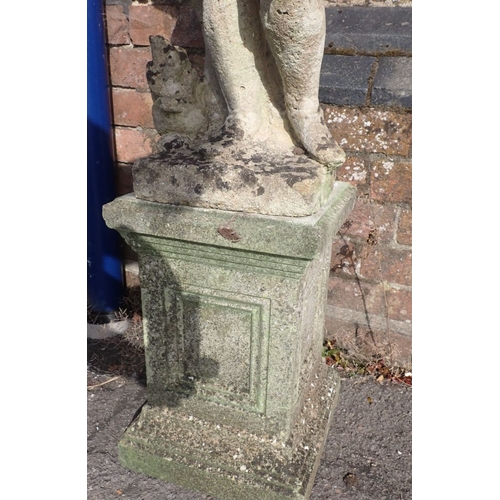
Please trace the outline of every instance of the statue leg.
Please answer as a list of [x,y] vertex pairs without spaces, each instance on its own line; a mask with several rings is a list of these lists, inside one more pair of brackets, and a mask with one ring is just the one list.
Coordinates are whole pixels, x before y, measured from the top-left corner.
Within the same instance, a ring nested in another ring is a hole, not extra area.
[[318,95],[321,66],[324,51],[325,29],[325,0],[261,0],[261,17],[268,41],[279,69],[283,84],[287,114],[295,133],[307,151],[317,160],[332,167],[339,167],[345,160],[345,154],[332,137],[324,121],[323,113],[319,105]]
[[241,138],[253,140],[264,134],[273,135],[267,130],[272,122],[269,109],[269,95],[264,86],[262,76],[266,43],[264,32],[259,22],[259,0],[203,0],[203,7],[202,19],[205,41],[217,79],[228,108],[228,123],[232,123],[243,133]]

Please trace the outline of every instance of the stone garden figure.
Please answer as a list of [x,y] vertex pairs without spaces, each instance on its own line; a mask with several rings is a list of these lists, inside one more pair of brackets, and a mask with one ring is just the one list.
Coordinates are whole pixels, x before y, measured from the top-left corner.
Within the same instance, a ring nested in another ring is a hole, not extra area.
[[241,131],[244,141],[267,142],[288,150],[295,146],[303,147],[316,161],[333,168],[340,166],[345,160],[345,154],[332,137],[324,121],[318,98],[319,80],[325,40],[325,0],[195,0],[202,19],[205,41],[209,54],[210,63],[227,106],[228,117],[226,121]]

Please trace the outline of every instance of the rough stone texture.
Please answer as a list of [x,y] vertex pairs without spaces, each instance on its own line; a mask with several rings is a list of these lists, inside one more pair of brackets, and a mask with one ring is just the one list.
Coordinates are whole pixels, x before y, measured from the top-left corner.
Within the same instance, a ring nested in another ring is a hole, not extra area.
[[[130,194],[114,200],[112,212],[108,204],[103,207],[103,215],[110,227],[121,230],[132,229],[128,221],[132,219],[135,225],[133,229],[140,234],[148,234],[154,230],[159,236],[192,241],[207,245],[231,248],[241,248],[255,252],[270,253],[278,253],[283,246],[283,239],[287,238],[286,255],[291,258],[312,258],[316,252],[318,231],[315,225],[318,219],[323,213],[323,209],[313,216],[305,217],[285,217],[263,216],[257,214],[241,213],[153,203],[137,199]],[[329,200],[337,198],[340,200],[335,217],[346,219],[355,204],[355,190],[346,183],[335,183]],[[239,239],[227,238],[217,230],[221,227],[230,227],[239,235]],[[188,221],[196,214],[207,214],[207,219],[201,218],[195,224]],[[163,226],[159,217],[168,218],[168,224]],[[292,232],[294,237],[289,237]]]
[[[327,203],[313,216],[300,218],[278,217],[176,206],[147,202],[128,194],[103,207],[103,214],[108,226],[117,229],[139,255],[148,384],[148,402],[139,419],[127,432],[120,446],[121,461],[128,467],[230,500],[253,498],[256,494],[268,499],[307,498],[312,486],[335,401],[335,380],[321,359],[327,282],[332,238],[354,205],[356,191],[347,184],[337,183]],[[234,461],[239,447],[242,452],[242,462]]]
[[271,151],[261,149],[256,145],[248,151],[232,147],[233,139],[229,138],[213,146],[208,142],[204,147],[192,149],[177,141],[169,144],[164,152],[139,161],[133,166],[134,190],[136,197],[144,200],[225,210],[244,211],[271,215],[306,216],[317,212],[328,198],[333,185],[334,173],[306,156],[291,153],[285,154],[277,154]]
[[[230,114],[220,134],[226,111],[218,111],[208,104],[218,102],[216,92],[209,93],[212,87],[201,82],[193,68],[185,51],[174,47],[161,37],[151,36],[153,61],[148,64],[147,78],[154,98],[153,113],[155,126],[160,134],[171,133],[193,142],[203,141],[195,147],[182,148],[170,145],[166,153],[137,163],[134,167],[134,188],[138,198],[167,203],[278,215],[305,216],[317,212],[328,196],[334,179],[332,167],[343,162],[344,156],[337,146],[335,156],[328,168],[304,155],[293,155],[294,144],[291,137],[283,127],[270,125],[269,134],[273,136],[274,141],[252,140],[264,132],[259,125],[255,134],[249,131],[250,123],[266,117],[266,103],[258,101],[251,109],[232,109],[229,97],[235,90],[235,80],[241,80],[241,75],[235,69],[235,54],[228,58],[226,45],[213,47],[214,63]],[[310,153],[314,159],[330,155],[330,134],[315,106],[314,115],[300,118],[319,122],[308,130],[308,140],[315,144],[315,149]],[[235,26],[219,26],[227,15],[209,2],[209,12],[214,12],[207,17],[207,23],[215,31],[223,30],[229,39],[234,36]],[[244,102],[252,96],[259,79],[254,73],[259,71],[258,67],[249,67],[247,73],[251,81],[245,82]],[[246,11],[238,19],[247,22],[251,13]],[[315,17],[314,40],[318,36]],[[286,138],[284,142],[279,139],[281,130]],[[269,22],[269,26],[275,26],[280,21]],[[219,40],[220,34],[211,37]],[[233,22],[234,18],[229,16],[227,20]],[[210,144],[202,143],[207,138]]]
[[412,59],[408,57],[382,57],[379,62],[376,74],[373,83],[371,98],[371,103],[375,105],[399,106],[405,108],[412,108]]
[[[398,384],[376,382],[370,377],[345,377],[341,379],[339,401],[332,420],[324,451],[309,500],[353,500],[412,499],[412,388]],[[88,442],[87,500],[108,500],[121,498],[131,500],[215,500],[213,497],[129,470],[120,465],[118,457],[118,444],[123,435],[123,430],[129,425],[137,410],[147,399],[146,387],[133,378],[121,377],[113,381],[110,376],[88,372],[88,385],[108,382],[87,392],[87,428]],[[346,484],[344,477],[348,474],[353,474],[357,480],[355,484]],[[236,450],[234,461],[245,458]]]
[[210,57],[210,80],[217,83],[227,107],[228,120],[236,124],[242,133],[242,140],[252,143],[265,142],[272,136],[274,146],[281,145],[282,150],[288,150],[295,143],[304,149],[317,161],[332,168],[340,166],[345,160],[345,155],[333,138],[324,122],[318,99],[318,91],[324,48],[325,26],[325,6],[323,0],[311,0],[307,3],[297,0],[279,0],[255,2],[231,2],[223,3],[213,0],[204,0],[202,13],[205,44]]
[[325,106],[325,119],[333,134],[344,149],[358,152],[383,153],[390,155],[397,155],[406,156],[410,153],[411,141],[411,114],[394,111],[365,108],[361,109],[353,108]]
[[203,135],[208,130],[210,118],[218,122],[215,126],[222,126],[224,116],[210,106],[207,87],[200,79],[184,49],[175,47],[161,36],[151,36],[152,61],[147,63],[147,79],[153,98],[152,114],[156,128],[160,134],[176,134],[193,139]]
[[344,9],[330,7],[326,9],[327,27],[326,47],[347,53],[374,53],[378,54],[399,53],[411,54],[412,34],[412,8],[384,9],[373,7],[352,7]]
[[359,56],[325,55],[323,60],[319,91],[319,97],[321,102],[326,104],[347,105],[366,105],[369,84],[369,79],[371,75],[372,69],[376,61],[376,57]]
[[179,485],[213,495],[222,500],[253,500],[256,496],[266,500],[305,499],[309,498],[333,412],[338,402],[339,380],[335,373],[322,364],[314,379],[317,389],[309,393],[294,432],[299,434],[294,438],[300,438],[295,446],[271,435],[250,433],[244,429],[188,415],[182,416],[167,407],[155,408],[148,405],[142,408],[141,416],[132,423],[119,445],[120,462],[127,468]]

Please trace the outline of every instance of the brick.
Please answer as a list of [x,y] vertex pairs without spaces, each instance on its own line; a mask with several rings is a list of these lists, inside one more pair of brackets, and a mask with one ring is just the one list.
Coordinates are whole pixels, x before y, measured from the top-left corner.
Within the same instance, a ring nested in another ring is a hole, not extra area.
[[172,44],[186,48],[205,48],[202,29],[200,21],[197,16],[194,9],[188,5],[181,5],[180,7],[178,20],[172,36]]
[[146,131],[126,128],[115,127],[116,160],[123,163],[131,163],[140,158],[142,158],[152,154],[154,142],[150,136]]
[[326,338],[330,340],[335,339],[338,346],[347,350],[351,356],[363,362],[367,362],[382,359],[387,366],[396,367],[411,369],[411,364],[412,340],[411,336],[403,335],[392,330],[383,329],[369,328],[365,325],[361,325],[354,319],[351,321],[340,319],[327,315],[325,319],[326,334]]
[[328,285],[328,295],[327,302],[332,305],[361,312],[369,315],[374,314],[379,315],[385,313],[385,303],[382,285],[364,282],[357,280],[347,279],[334,275],[330,277]]
[[384,246],[374,246],[370,247],[366,244],[364,251],[360,251],[358,259],[359,266],[357,269],[360,278],[372,280],[383,281],[390,283],[411,286],[412,282],[412,256],[411,251],[395,249]]
[[162,5],[131,5],[129,9],[130,31],[130,37],[135,45],[146,46],[150,45],[149,38],[152,35],[159,35],[170,41],[177,21],[178,11],[175,7]]
[[387,160],[373,162],[371,173],[371,199],[384,203],[388,202],[395,203],[412,203],[412,165],[410,161],[399,162]]
[[112,47],[109,51],[109,57],[111,81],[112,85],[120,87],[133,88],[144,91],[148,91],[149,89],[146,77],[146,63],[152,59],[150,48],[138,48]]
[[367,318],[373,316],[378,316],[382,317],[382,323],[386,315],[392,320],[409,323],[412,317],[412,290],[392,287],[385,290],[382,283],[372,283],[357,279],[351,279],[333,274],[329,278],[327,303],[335,307],[363,313]]
[[389,205],[381,205],[374,203],[370,203],[366,200],[357,198],[354,208],[347,219],[348,223],[338,232],[341,234],[350,237],[355,237],[360,239],[365,243],[371,233],[376,238],[378,244],[386,244],[392,242],[394,237],[397,207]]
[[387,290],[386,289],[386,294],[389,318],[399,321],[411,321],[412,315],[412,290],[392,288]]
[[141,93],[131,89],[119,89],[116,88],[112,90],[113,120],[115,125],[149,128],[154,128],[154,124],[152,114],[152,97],[150,93]]
[[386,53],[411,54],[412,46],[412,8],[391,8],[347,6],[340,9],[332,6],[326,9],[326,37],[325,44],[328,49],[345,52],[382,54]]
[[333,136],[341,146],[347,151],[375,153],[384,153],[388,155],[394,155],[409,156],[411,143],[411,114],[403,111],[372,109],[362,109],[342,107],[324,106],[325,120]]
[[367,100],[369,78],[371,73],[372,68],[376,62],[376,57],[356,56],[330,55],[324,55],[320,77],[319,94],[320,102],[324,103],[340,105],[364,105]]
[[188,57],[193,67],[196,71],[199,77],[203,79],[205,67],[205,56],[200,54],[196,54],[190,53]]
[[125,45],[130,44],[129,29],[129,23],[121,5],[106,5],[106,17],[107,39],[108,44],[115,45]]
[[133,260],[127,260],[124,264],[124,277],[125,285],[129,288],[140,288],[140,280],[139,273],[138,260],[137,258]]
[[412,209],[402,209],[397,230],[397,243],[404,245],[412,245]]
[[121,240],[121,249],[122,260],[138,261],[138,257],[137,253],[133,250],[132,249],[124,239],[120,236]]
[[131,164],[126,164],[118,163],[115,169],[116,175],[116,180],[117,196],[121,196],[133,192],[133,187],[132,168]]
[[362,246],[352,241],[348,238],[342,237],[337,237],[332,242],[330,266],[331,271],[330,276],[349,276],[355,279],[356,275],[356,269],[358,257],[362,248]]
[[336,179],[343,182],[347,182],[357,187],[360,186],[364,186],[367,182],[369,178],[368,172],[368,168],[364,159],[356,157],[349,157],[348,155],[346,162],[336,170]]
[[406,108],[412,108],[412,59],[408,57],[381,57],[379,63],[375,76],[372,89],[371,100],[371,105],[400,106]]

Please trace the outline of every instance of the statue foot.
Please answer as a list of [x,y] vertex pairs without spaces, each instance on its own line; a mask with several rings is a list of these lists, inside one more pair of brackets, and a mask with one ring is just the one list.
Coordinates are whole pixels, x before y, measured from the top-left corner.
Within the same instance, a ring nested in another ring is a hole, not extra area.
[[315,160],[325,165],[330,168],[335,169],[341,166],[346,160],[346,155],[342,148],[338,145],[334,139],[332,138],[322,143],[309,144],[309,146],[305,146]]
[[310,155],[317,161],[332,169],[340,167],[346,161],[346,156],[343,150],[332,137],[329,130],[324,121],[322,112],[320,108],[315,112],[309,113],[296,109],[288,110],[288,115],[294,130],[303,146]]

